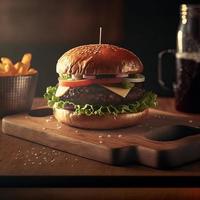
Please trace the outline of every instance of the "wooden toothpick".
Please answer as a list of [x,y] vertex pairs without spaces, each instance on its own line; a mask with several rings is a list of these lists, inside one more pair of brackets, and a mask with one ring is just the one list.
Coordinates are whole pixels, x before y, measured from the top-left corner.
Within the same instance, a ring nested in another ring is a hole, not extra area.
[[102,27],[100,27],[99,32],[99,44],[101,44],[102,40]]

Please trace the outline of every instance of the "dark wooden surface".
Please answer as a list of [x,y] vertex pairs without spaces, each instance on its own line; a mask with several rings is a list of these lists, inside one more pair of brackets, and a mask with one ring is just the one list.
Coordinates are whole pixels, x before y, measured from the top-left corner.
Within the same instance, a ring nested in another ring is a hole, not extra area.
[[[163,177],[195,177],[199,178],[200,174],[200,161],[178,168],[171,170],[158,170],[138,165],[133,165],[125,167],[117,167],[90,160],[70,154],[55,150],[36,144],[13,137],[4,134],[0,134],[0,176],[13,175],[21,176],[31,175],[51,176],[51,175],[80,177],[85,175],[88,176],[103,176],[110,177],[124,176],[139,177],[162,177],[164,182],[165,180]],[[67,190],[61,189],[43,189],[39,190],[33,189],[1,189],[0,192],[2,199],[9,199],[12,197],[17,197],[14,199],[22,199],[22,197],[30,197],[41,199],[45,199],[45,197],[49,197],[51,199],[63,199],[67,198],[72,199],[88,198],[103,199],[162,199],[200,199],[200,189],[194,189],[190,188],[186,189],[155,189],[157,188],[149,189],[142,188],[128,189],[123,188],[119,189],[94,189],[71,189]],[[167,98],[159,98],[159,109],[165,110],[171,112],[176,112],[173,107],[173,99]],[[46,103],[40,99],[35,99],[34,104],[36,106],[41,106]],[[187,115],[193,120],[200,120],[200,115]]]
[[118,189],[112,188],[78,188],[80,189],[75,188],[43,189],[36,188],[26,189],[0,189],[1,200],[12,200],[10,199],[19,200],[25,199],[32,200],[71,200],[78,199],[83,200],[81,199],[92,200],[200,200],[200,189],[196,188],[116,188]]

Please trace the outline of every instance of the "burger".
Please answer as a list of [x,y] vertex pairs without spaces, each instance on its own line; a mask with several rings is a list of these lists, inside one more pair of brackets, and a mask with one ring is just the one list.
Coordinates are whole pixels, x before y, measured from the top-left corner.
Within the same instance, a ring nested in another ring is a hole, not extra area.
[[90,44],[88,45],[78,46],[64,53],[58,61],[57,63],[56,70],[59,76],[57,85],[48,87],[44,96],[48,101],[48,105],[53,108],[55,118],[59,121],[70,126],[87,129],[113,129],[132,126],[142,122],[147,117],[149,108],[156,106],[156,95],[152,92],[146,92],[144,88],[145,77],[142,75],[143,69],[143,65],[139,58],[135,54],[128,50],[114,45],[106,44]]

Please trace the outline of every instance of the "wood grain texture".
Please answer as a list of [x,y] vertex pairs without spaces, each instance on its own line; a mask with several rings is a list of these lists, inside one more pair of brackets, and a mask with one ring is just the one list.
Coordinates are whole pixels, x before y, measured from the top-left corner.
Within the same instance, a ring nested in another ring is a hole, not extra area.
[[[166,168],[178,166],[196,160],[200,157],[200,137],[199,130],[189,130],[189,135],[184,135],[185,127],[168,127],[174,125],[183,125],[196,127],[200,126],[199,122],[192,121],[192,125],[189,118],[180,116],[157,110],[151,109],[148,117],[142,124],[128,128],[112,130],[89,130],[79,129],[60,124],[52,116],[38,117],[34,117],[26,114],[22,114],[10,116],[4,118],[2,127],[4,133],[44,145],[63,151],[81,156],[87,158],[115,165],[121,165],[133,163],[140,163],[149,166],[159,168]],[[177,130],[173,134],[170,132]],[[157,136],[153,133],[157,131]],[[190,135],[196,132],[196,135]],[[152,138],[149,137],[153,134]],[[166,127],[161,129],[160,127]]]

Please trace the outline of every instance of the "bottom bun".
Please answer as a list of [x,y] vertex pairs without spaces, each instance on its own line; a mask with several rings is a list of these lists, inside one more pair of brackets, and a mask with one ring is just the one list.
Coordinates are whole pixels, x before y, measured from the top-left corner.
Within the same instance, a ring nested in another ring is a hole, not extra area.
[[149,110],[147,109],[143,111],[138,113],[134,113],[118,114],[117,116],[113,115],[95,116],[77,115],[77,114],[73,112],[68,110],[54,108],[54,115],[55,117],[58,121],[71,126],[80,128],[89,129],[114,129],[132,126],[138,124],[144,120],[148,114]]

